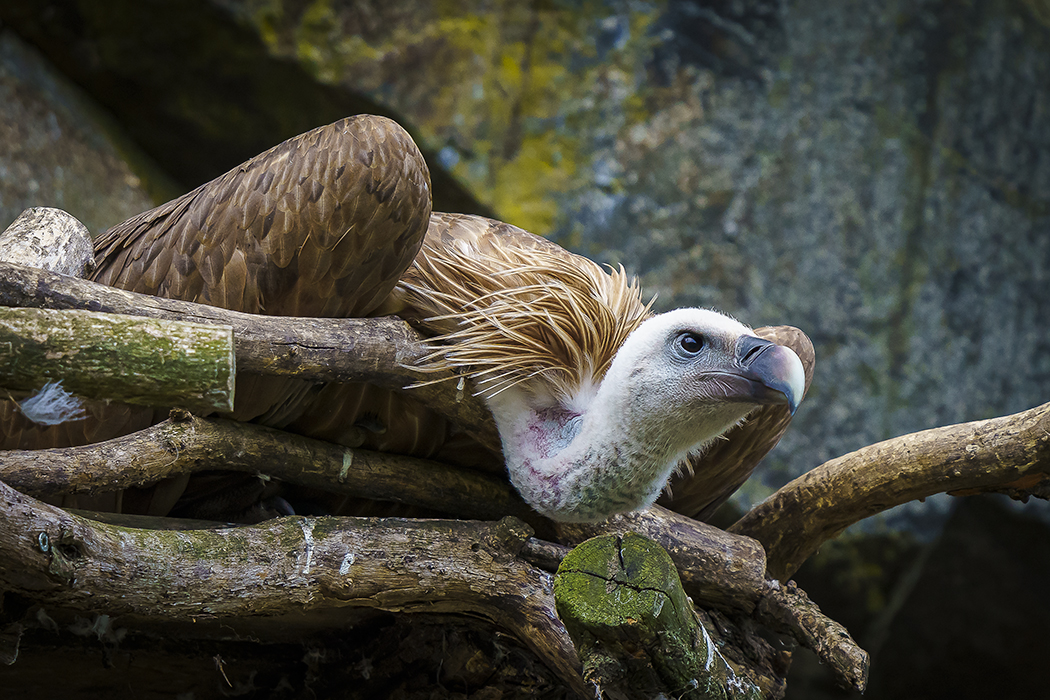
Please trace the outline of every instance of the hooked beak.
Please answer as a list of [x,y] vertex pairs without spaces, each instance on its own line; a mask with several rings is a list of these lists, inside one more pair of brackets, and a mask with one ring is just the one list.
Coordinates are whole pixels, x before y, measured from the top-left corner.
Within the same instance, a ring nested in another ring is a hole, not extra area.
[[800,359],[791,349],[754,336],[745,335],[736,340],[736,360],[739,368],[735,374],[745,381],[736,383],[741,390],[739,394],[728,398],[741,401],[760,404],[787,404],[792,416],[802,399],[805,389],[805,372]]

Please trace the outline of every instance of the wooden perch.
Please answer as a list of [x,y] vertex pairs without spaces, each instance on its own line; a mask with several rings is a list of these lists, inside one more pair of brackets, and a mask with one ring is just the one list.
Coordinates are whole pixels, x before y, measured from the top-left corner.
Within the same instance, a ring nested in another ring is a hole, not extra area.
[[685,700],[758,700],[766,695],[747,677],[738,676],[699,621],[686,596],[673,561],[654,541],[630,532],[622,536],[606,535],[590,539],[575,548],[563,561],[553,585],[557,609],[580,654],[584,679],[603,692],[611,691],[628,698],[676,697]]
[[492,417],[479,398],[452,373],[421,372],[413,364],[429,352],[421,335],[398,318],[340,319],[276,317],[236,312],[200,304],[143,295],[19,265],[0,261],[0,306],[74,309],[232,326],[238,373],[289,376],[321,382],[343,382],[366,381],[384,388],[398,390],[420,382],[449,379],[412,389],[412,394],[436,412],[447,417],[487,447],[498,453],[501,445]]
[[72,310],[62,311],[0,307],[0,386],[9,390],[33,391],[50,381],[62,381],[66,390],[83,397],[154,406],[173,406],[201,412],[233,411],[235,370],[232,327],[208,325]]
[[667,551],[678,569],[684,589],[700,607],[750,613],[769,627],[790,634],[801,644],[815,652],[824,664],[828,664],[846,684],[863,691],[867,680],[868,655],[841,626],[820,612],[819,608],[805,597],[787,598],[779,585],[768,581],[765,554],[760,543],[749,537],[739,537],[656,505],[646,510],[616,516],[601,524],[558,524],[558,535],[567,542],[578,542],[600,535],[625,536],[629,533],[637,533],[657,542]]
[[569,687],[586,696],[573,647],[559,619],[549,613],[553,608],[552,578],[515,557],[532,530],[512,517],[498,523],[355,518],[279,518],[260,525],[216,530],[168,531],[131,529],[86,520],[23,495],[0,482],[0,588],[58,607],[173,622],[218,619],[231,631],[241,618],[270,617],[351,606],[404,613],[464,613],[483,618],[521,638]]
[[[202,418],[176,410],[168,420],[141,431],[96,444],[61,449],[0,451],[0,480],[32,496],[47,498],[70,494],[96,494],[150,484],[169,477],[201,471],[219,469],[263,474],[293,483],[374,500],[408,503],[465,518],[498,519],[506,515],[535,517],[506,480],[487,474],[421,459],[349,448],[257,425],[218,418]],[[49,464],[46,470],[39,469],[42,462]]]
[[766,548],[768,576],[785,582],[824,542],[840,534],[849,525],[900,504],[944,492],[956,495],[969,495],[981,492],[1005,492],[1017,499],[1035,495],[1046,498],[1050,489],[1050,403],[1014,415],[926,430],[881,442],[831,460],[794,480],[754,508],[730,528],[731,532],[756,538]]
[[81,278],[95,269],[92,240],[88,229],[77,219],[61,209],[42,207],[26,209],[0,236],[0,260],[42,269],[56,273]]

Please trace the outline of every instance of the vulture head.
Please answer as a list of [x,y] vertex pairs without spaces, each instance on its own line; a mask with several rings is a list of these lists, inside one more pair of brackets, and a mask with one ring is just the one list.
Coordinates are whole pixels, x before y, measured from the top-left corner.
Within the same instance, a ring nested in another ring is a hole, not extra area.
[[746,326],[716,311],[688,307],[651,317],[635,282],[620,269],[608,270],[510,225],[474,217],[434,214],[426,244],[401,285],[405,305],[430,313],[420,323],[440,332],[429,360],[437,367],[460,369],[473,379],[497,422],[509,477],[523,498],[539,512],[557,521],[596,521],[651,505],[664,489],[672,473],[690,456],[699,453],[762,404],[785,404],[793,413],[807,386],[802,362],[792,350],[756,336]]
[[566,402],[538,401],[530,392],[513,387],[487,399],[499,427],[510,479],[528,503],[544,515],[559,521],[596,521],[651,505],[661,493],[674,469],[690,454],[699,452],[761,404],[785,403],[794,411],[805,387],[802,363],[792,350],[753,336],[746,327],[717,312],[701,309],[680,309],[650,318],[631,333],[616,354],[606,374],[598,383],[584,387]]

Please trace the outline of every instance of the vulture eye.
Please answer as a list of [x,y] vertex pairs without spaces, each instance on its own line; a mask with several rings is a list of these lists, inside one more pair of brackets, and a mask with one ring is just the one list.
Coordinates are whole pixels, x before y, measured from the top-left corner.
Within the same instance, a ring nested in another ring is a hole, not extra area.
[[700,353],[704,346],[704,340],[702,336],[691,332],[685,332],[678,336],[677,341],[677,345],[686,356],[694,356]]

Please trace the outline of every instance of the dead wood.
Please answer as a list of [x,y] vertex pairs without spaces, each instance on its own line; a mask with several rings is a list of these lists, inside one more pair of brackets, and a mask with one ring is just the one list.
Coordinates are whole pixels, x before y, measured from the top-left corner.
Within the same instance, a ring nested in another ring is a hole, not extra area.
[[411,389],[414,396],[458,425],[486,446],[499,453],[500,443],[493,420],[481,400],[452,373],[422,372],[414,364],[429,352],[424,337],[398,318],[344,319],[277,317],[236,312],[200,304],[138,294],[21,265],[0,261],[0,306],[87,310],[233,327],[237,369],[244,374],[291,376],[321,382],[364,382],[394,390],[437,379],[449,379]]
[[73,310],[52,310],[0,307],[0,387],[9,390],[34,391],[48,382],[62,381],[65,390],[82,397],[153,406],[174,406],[202,412],[233,411],[235,370],[232,329],[228,327]]
[[240,471],[363,498],[411,504],[463,518],[498,519],[506,515],[536,518],[508,483],[495,476],[422,459],[346,447],[261,426],[219,418],[202,418],[183,411],[173,411],[171,418],[150,428],[100,443],[68,448],[0,451],[0,480],[25,493],[42,499],[75,494],[92,495],[156,483],[162,479],[195,472],[218,469]]
[[731,532],[753,537],[764,545],[767,555],[767,573],[771,577],[785,582],[824,542],[840,534],[849,525],[900,504],[944,492],[954,495],[969,495],[982,492],[1003,492],[1021,500],[1033,495],[1047,499],[1050,491],[1050,403],[1013,415],[937,428],[886,440],[834,459],[799,477],[754,508],[730,528]]
[[77,219],[61,209],[42,207],[35,207],[23,211],[7,229],[0,233],[0,260],[15,263],[75,277],[82,277],[95,269],[92,240],[88,229]]
[[553,614],[552,576],[517,559],[517,553],[533,531],[513,517],[499,522],[285,517],[254,526],[207,530],[139,530],[91,521],[30,498],[0,482],[0,588],[62,608],[173,622],[215,619],[234,627],[238,618],[276,618],[288,614],[352,607],[407,613],[442,613],[482,617],[520,638],[569,686],[586,696],[573,646],[560,620]]

